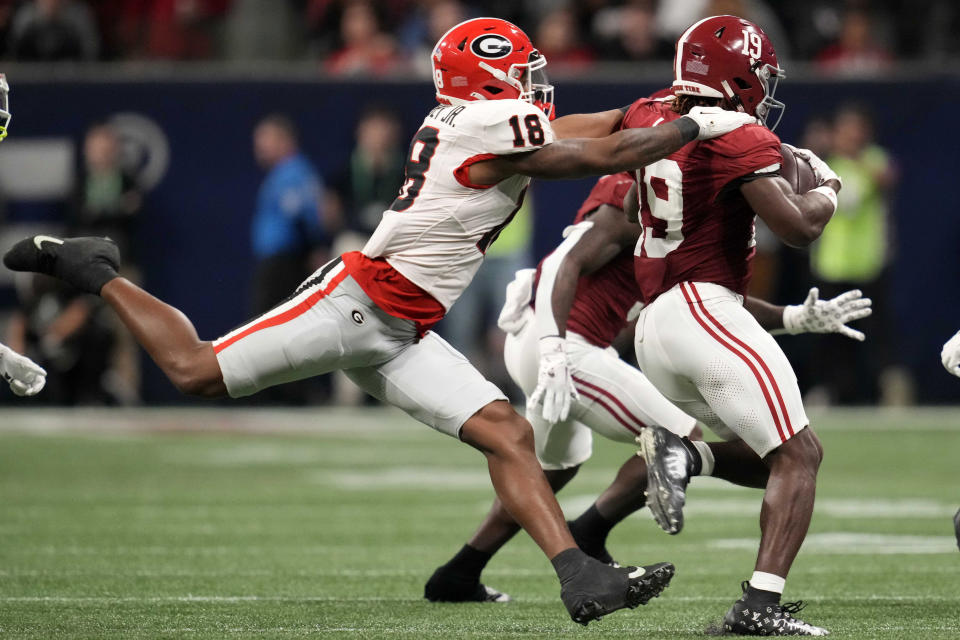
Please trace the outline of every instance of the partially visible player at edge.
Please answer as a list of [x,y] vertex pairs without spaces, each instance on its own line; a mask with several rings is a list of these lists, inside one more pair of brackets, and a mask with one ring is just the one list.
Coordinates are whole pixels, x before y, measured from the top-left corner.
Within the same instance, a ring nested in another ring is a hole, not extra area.
[[[841,183],[837,175],[815,155],[800,152],[811,165],[819,186],[804,194],[795,194],[789,183],[778,175],[782,158],[780,140],[772,132],[785,106],[773,96],[782,73],[773,46],[759,26],[735,16],[715,16],[699,21],[686,30],[676,44],[674,101],[639,100],[628,110],[622,127],[644,127],[674,121],[698,105],[715,105],[752,114],[772,127],[747,126],[724,138],[691,145],[637,171],[640,220],[645,232],[635,251],[635,275],[645,307],[640,312],[635,333],[635,347],[639,366],[663,395],[726,440],[741,439],[762,459],[769,471],[760,516],[761,539],[754,572],[723,620],[723,631],[746,635],[826,635],[828,631],[793,617],[800,605],[779,603],[787,575],[805,537],[813,511],[816,479],[824,451],[805,414],[794,371],[777,343],[743,306],[754,253],[754,220],[758,215],[781,240],[792,246],[807,246],[818,238],[835,211]],[[648,476],[648,492],[667,504],[665,511],[679,512],[691,465],[675,465],[682,473]],[[698,451],[669,446],[669,431],[657,442],[643,443],[647,459],[672,454],[695,458]]]
[[[45,370],[28,358],[17,353],[0,342],[0,377],[9,384],[12,392],[19,396],[32,396],[40,392],[45,385],[46,377]],[[9,85],[4,74],[0,74],[0,141],[6,138],[12,117],[9,104]]]
[[[638,306],[634,276],[634,250],[643,228],[627,219],[623,210],[637,204],[636,183],[629,172],[601,177],[581,206],[562,243],[534,269],[521,270],[510,285],[499,325],[507,333],[505,359],[508,371],[527,396],[527,418],[534,428],[537,455],[554,492],[564,487],[592,454],[592,432],[631,445],[644,429],[654,436],[664,428],[681,437],[683,446],[696,448],[698,465],[689,475],[711,475],[745,486],[764,488],[769,470],[743,440],[705,443],[690,433],[697,422],[664,398],[639,370],[624,363],[610,345],[627,326],[631,310]],[[509,601],[510,597],[480,583],[481,572],[495,553],[520,529],[497,500],[480,527],[456,556],[436,570],[425,587],[425,597],[433,602]],[[632,513],[646,505],[647,465],[643,457],[632,454],[619,470],[614,481],[580,517],[568,524],[580,548],[600,561],[613,563],[605,542],[612,528]],[[845,324],[869,315],[871,302],[856,291],[848,291],[831,300],[816,300],[813,290],[803,305],[776,306],[748,296],[744,305],[768,331],[839,333],[863,341],[864,335]],[[677,534],[683,522],[660,511],[656,495],[649,498],[652,513],[666,530]],[[667,455],[650,462],[654,473],[668,473],[677,457]],[[683,465],[693,459],[682,456]]]
[[535,457],[531,426],[510,407],[505,395],[431,330],[471,281],[487,248],[518,210],[530,178],[573,178],[638,168],[663,158],[694,140],[712,138],[754,121],[752,116],[706,107],[662,126],[608,134],[624,117],[621,110],[559,118],[554,128],[543,108],[532,103],[538,94],[549,112],[552,87],[533,78],[547,63],[520,29],[501,19],[481,18],[458,24],[442,37],[431,55],[438,101],[411,142],[402,191],[362,251],[346,253],[321,268],[277,308],[215,341],[202,341],[185,315],[117,275],[120,255],[112,241],[94,238],[61,239],[39,236],[19,242],[3,259],[11,270],[46,272],[103,297],[168,377],[184,394],[242,397],[267,387],[340,369],[366,391],[444,433],[458,438],[484,453],[498,498],[550,559],[561,582],[561,598],[573,619],[584,624],[612,611],[644,603],[664,590],[675,570],[670,563],[621,569],[604,565],[578,550]]
[[[958,332],[947,341],[943,346],[941,353],[942,364],[947,371],[953,375],[960,377],[960,332]],[[956,539],[960,548],[960,510],[958,510],[953,519]]]

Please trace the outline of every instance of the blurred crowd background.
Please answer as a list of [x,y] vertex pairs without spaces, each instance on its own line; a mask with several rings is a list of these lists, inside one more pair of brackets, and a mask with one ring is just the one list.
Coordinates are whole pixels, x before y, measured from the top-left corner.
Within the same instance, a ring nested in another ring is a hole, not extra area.
[[400,71],[427,72],[426,55],[445,30],[470,16],[493,15],[524,25],[555,68],[585,69],[604,61],[662,61],[671,59],[675,40],[683,30],[702,15],[737,14],[761,24],[785,60],[811,61],[824,71],[835,73],[880,73],[898,59],[942,59],[960,54],[960,4],[951,0],[544,0],[0,0],[0,48],[7,59],[20,61],[225,60],[313,60],[326,73],[351,76],[380,75]]
[[[947,317],[925,340],[915,337],[916,321],[904,312],[903,292],[912,286],[896,261],[925,251],[901,223],[917,212],[905,210],[902,184],[929,184],[915,174],[924,143],[904,130],[911,100],[930,105],[929,95],[957,96],[956,72],[941,87],[935,80],[948,65],[927,65],[912,96],[890,84],[928,63],[960,58],[960,4],[956,0],[790,1],[766,0],[381,0],[0,0],[0,47],[13,88],[11,137],[0,148],[0,249],[28,231],[108,235],[119,242],[126,259],[124,275],[184,307],[203,331],[226,332],[223,316],[236,324],[281,302],[312,270],[337,253],[361,248],[400,187],[408,140],[430,104],[429,51],[444,31],[466,18],[492,14],[521,24],[548,58],[551,75],[562,78],[557,107],[610,108],[618,104],[594,104],[578,84],[605,77],[596,98],[628,101],[668,84],[675,40],[684,28],[705,15],[739,14],[760,24],[773,40],[790,79],[800,76],[780,135],[823,156],[845,178],[838,213],[811,252],[787,249],[758,224],[758,249],[752,293],[778,303],[800,303],[814,284],[824,298],[855,287],[874,299],[875,315],[858,326],[870,336],[865,345],[835,336],[805,336],[783,340],[810,404],[904,405],[920,399],[950,400],[932,346],[955,321]],[[171,402],[162,380],[101,302],[44,278],[0,276],[0,339],[34,358],[50,372],[48,387],[38,400],[56,405]],[[514,271],[531,265],[551,249],[591,183],[537,185],[518,217],[491,248],[480,274],[438,330],[498,384],[515,393],[502,365],[502,336],[494,322]],[[368,402],[345,379],[333,376],[263,392],[251,402],[295,405]],[[290,66],[309,73],[292,86],[274,80]],[[185,89],[180,76],[194,69],[213,70]],[[217,249],[209,257],[196,251],[198,233]],[[955,250],[941,276],[960,271]],[[949,244],[960,228],[954,224],[940,240]],[[54,105],[61,97],[72,110],[67,116]],[[217,80],[218,69],[246,70]],[[923,381],[932,376],[942,388],[930,391]],[[82,79],[70,84],[71,70],[82,70]],[[623,340],[623,357],[630,359],[630,339]],[[77,111],[66,95],[81,97]],[[0,403],[17,401],[0,392]]]

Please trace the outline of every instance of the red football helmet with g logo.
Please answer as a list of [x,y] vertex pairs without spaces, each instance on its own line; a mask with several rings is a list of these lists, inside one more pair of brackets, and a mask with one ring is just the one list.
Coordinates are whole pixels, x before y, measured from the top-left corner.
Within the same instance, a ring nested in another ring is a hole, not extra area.
[[437,100],[445,104],[455,104],[476,100],[521,99],[537,105],[549,116],[553,110],[553,88],[547,81],[543,70],[547,61],[535,48],[526,34],[510,22],[496,18],[476,18],[456,25],[443,35],[435,47],[431,57]]
[[[689,27],[678,40],[674,63],[675,75],[673,86],[674,93],[725,99],[736,109],[754,116],[771,129],[775,129],[782,116],[785,104],[773,98],[779,81],[785,72],[779,67],[775,50],[767,35],[754,23],[735,16],[724,15],[705,18]],[[776,112],[772,125],[768,120]]]

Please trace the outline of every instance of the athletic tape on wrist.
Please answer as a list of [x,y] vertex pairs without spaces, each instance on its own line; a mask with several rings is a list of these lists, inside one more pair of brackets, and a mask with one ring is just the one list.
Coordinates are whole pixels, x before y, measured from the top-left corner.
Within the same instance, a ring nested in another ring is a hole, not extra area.
[[830,186],[823,186],[817,187],[811,190],[811,192],[816,192],[821,194],[828,198],[832,204],[833,212],[835,213],[837,209],[838,205],[838,197],[836,192]]

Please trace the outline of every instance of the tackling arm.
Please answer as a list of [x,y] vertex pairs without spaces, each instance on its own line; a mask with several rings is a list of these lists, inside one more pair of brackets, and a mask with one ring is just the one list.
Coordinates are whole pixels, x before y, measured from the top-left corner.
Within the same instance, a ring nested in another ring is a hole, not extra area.
[[577,138],[600,138],[610,135],[618,129],[626,112],[625,108],[601,112],[582,114],[572,114],[558,118],[552,122],[552,128],[557,139]]
[[594,139],[579,138],[559,140],[532,152],[498,157],[473,164],[470,168],[470,181],[476,184],[495,184],[508,177],[515,175],[524,175],[536,178],[553,179],[576,178],[594,175],[611,174],[644,166],[667,156],[699,137],[699,128],[692,119],[682,118],[675,121],[650,128],[631,129]]

